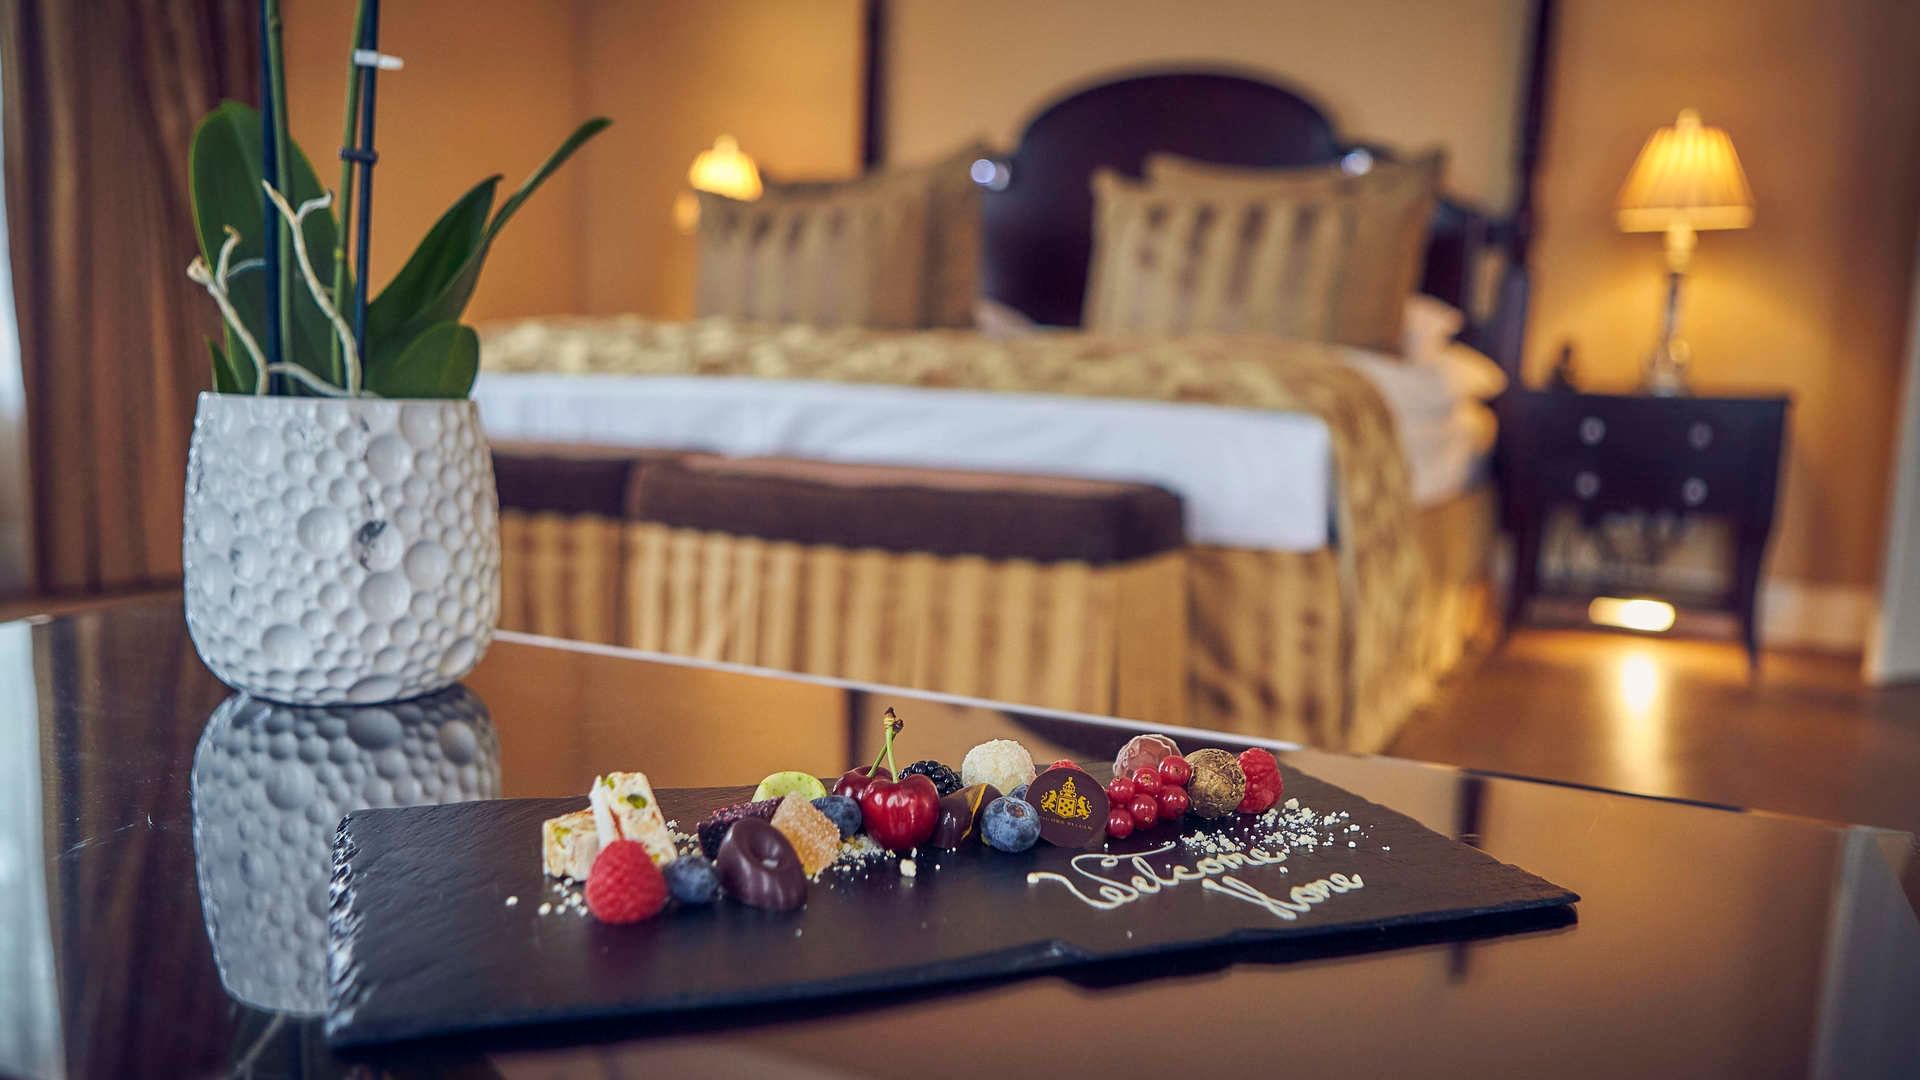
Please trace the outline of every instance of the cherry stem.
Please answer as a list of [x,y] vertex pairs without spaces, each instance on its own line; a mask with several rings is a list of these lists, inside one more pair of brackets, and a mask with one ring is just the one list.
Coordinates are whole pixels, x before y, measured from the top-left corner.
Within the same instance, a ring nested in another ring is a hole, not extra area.
[[883,724],[885,733],[882,750],[865,774],[871,779],[882,761],[886,761],[890,771],[897,779],[897,773],[891,747],[894,735],[904,727],[903,722],[898,719],[890,706],[883,715]]

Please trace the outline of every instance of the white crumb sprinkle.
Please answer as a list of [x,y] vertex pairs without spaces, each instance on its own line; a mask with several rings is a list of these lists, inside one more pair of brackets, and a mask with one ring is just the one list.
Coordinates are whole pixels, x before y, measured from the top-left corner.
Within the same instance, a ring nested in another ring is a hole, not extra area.
[[1383,851],[1391,851],[1392,849],[1391,845],[1387,845],[1382,848]]
[[1300,804],[1297,798],[1288,798],[1283,805],[1286,810],[1296,810],[1300,808]]
[[538,909],[538,914],[542,916],[549,915],[553,909],[552,904],[548,902],[543,902]]
[[504,906],[511,908],[517,906],[519,899],[517,895],[513,895],[505,898]]
[[1356,847],[1356,841],[1347,841],[1347,847],[1352,848]]
[[899,868],[901,876],[911,879],[917,875],[917,864],[913,858],[903,858],[899,864]]

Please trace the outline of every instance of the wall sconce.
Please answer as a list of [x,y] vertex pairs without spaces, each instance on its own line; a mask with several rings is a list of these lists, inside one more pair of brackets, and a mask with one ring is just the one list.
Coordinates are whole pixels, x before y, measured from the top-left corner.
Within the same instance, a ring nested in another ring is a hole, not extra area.
[[688,172],[689,190],[684,190],[675,198],[674,211],[675,223],[681,232],[690,234],[698,230],[699,204],[695,191],[703,191],[744,202],[756,201],[763,193],[762,181],[754,160],[741,150],[733,136],[724,134],[716,138],[713,146],[697,155]]

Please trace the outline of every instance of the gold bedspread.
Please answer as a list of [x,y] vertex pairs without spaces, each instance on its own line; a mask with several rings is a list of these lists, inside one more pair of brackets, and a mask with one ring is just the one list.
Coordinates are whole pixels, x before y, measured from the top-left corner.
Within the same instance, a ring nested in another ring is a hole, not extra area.
[[621,317],[543,320],[491,329],[483,336],[483,361],[490,371],[658,375],[704,375],[846,382],[1017,393],[1137,399],[1312,413],[1330,430],[1336,469],[1334,555],[1345,675],[1338,727],[1348,736],[1356,705],[1404,683],[1401,671],[1417,647],[1423,562],[1416,539],[1408,473],[1391,414],[1374,386],[1340,359],[1340,347],[1253,336],[1111,337],[1078,333],[1047,333],[1001,340],[962,330],[910,332],[745,324],[722,319],[670,322]]

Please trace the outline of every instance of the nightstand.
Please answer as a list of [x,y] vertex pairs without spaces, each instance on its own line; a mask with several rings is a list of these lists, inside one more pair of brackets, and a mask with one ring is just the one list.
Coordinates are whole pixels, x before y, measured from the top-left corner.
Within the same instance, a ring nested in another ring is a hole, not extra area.
[[1719,517],[1730,523],[1734,545],[1732,583],[1722,596],[1670,598],[1679,606],[1717,608],[1737,615],[1750,662],[1757,666],[1756,592],[1772,524],[1789,401],[1786,397],[1657,397],[1521,390],[1513,393],[1503,405],[1502,465],[1504,515],[1515,542],[1515,566],[1506,619],[1509,629],[1523,617],[1539,583],[1538,565],[1545,522],[1556,508],[1571,507],[1591,526],[1602,514],[1632,512]]

